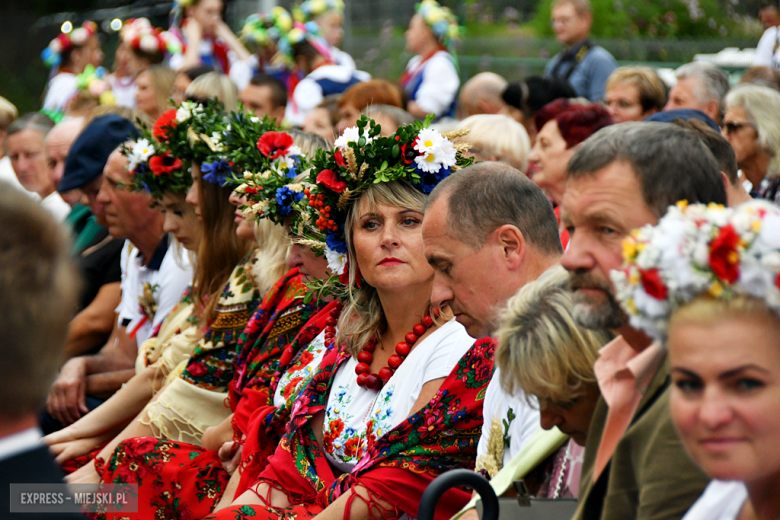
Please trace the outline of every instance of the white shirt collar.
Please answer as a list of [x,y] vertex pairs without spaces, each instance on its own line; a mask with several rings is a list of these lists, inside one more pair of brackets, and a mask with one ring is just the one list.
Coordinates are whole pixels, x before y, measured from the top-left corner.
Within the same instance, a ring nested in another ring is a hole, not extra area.
[[35,449],[41,446],[42,432],[38,427],[33,427],[5,437],[0,438],[0,460],[5,460],[21,453]]

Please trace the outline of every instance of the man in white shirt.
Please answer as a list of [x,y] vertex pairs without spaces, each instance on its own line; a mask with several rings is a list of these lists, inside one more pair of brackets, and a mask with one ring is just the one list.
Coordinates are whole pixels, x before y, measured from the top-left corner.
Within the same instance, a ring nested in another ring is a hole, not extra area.
[[[431,193],[426,205],[422,229],[426,257],[435,271],[432,304],[439,306],[449,306],[459,322],[464,325],[472,337],[483,338],[494,334],[500,321],[500,313],[507,300],[549,268],[557,264],[563,251],[555,215],[551,204],[541,190],[523,174],[510,166],[502,163],[483,162],[466,168],[442,181]],[[522,392],[511,396],[502,388],[496,371],[488,387],[484,405],[484,422],[477,456],[487,453],[487,443],[493,419],[498,419],[504,426],[506,448],[503,455],[503,464],[508,463],[540,427],[540,410],[530,406]]]
[[166,240],[163,230],[164,215],[151,207],[151,195],[144,192],[130,192],[126,185],[131,182],[127,160],[118,149],[110,155],[105,167],[103,183],[97,201],[105,205],[105,216],[109,233],[116,238],[125,238],[129,243],[123,252],[122,297],[114,330],[106,345],[95,356],[82,356],[71,359],[62,368],[47,401],[48,416],[41,421],[44,431],[49,433],[75,421],[100,403],[99,399],[86,400],[88,396],[105,399],[109,397],[134,375],[134,366],[139,344],[148,338],[178,301],[183,291],[192,279],[192,269],[186,256],[178,259],[176,251]]
[[[5,335],[0,345],[0,356],[4,361],[3,376],[0,380],[0,518],[7,520],[33,520],[41,516],[28,513],[10,513],[11,483],[28,484],[61,483],[63,475],[46,446],[40,443],[41,433],[37,426],[37,412],[46,395],[47,383],[53,376],[61,360],[68,324],[77,301],[77,273],[70,259],[70,246],[64,230],[41,207],[18,190],[0,190],[0,221],[14,224],[0,227],[0,307],[0,327]],[[61,520],[82,518],[74,514],[46,514],[46,518]]]

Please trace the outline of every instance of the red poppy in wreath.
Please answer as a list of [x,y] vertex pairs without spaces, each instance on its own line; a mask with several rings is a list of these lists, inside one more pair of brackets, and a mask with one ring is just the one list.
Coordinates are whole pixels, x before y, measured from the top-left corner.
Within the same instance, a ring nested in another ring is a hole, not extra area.
[[665,286],[658,269],[651,269],[647,270],[640,270],[641,277],[641,281],[643,288],[647,294],[658,300],[665,300],[668,295],[668,288]]
[[170,173],[177,170],[182,166],[182,162],[180,159],[173,157],[169,151],[167,151],[163,154],[154,156],[149,160],[149,166],[153,173],[157,176]]
[[347,188],[347,184],[338,178],[337,174],[333,171],[329,169],[323,170],[317,175],[316,182],[323,185],[336,193],[342,193]]
[[176,109],[169,109],[158,118],[153,127],[153,136],[159,141],[167,141],[170,137],[170,129],[176,126]]
[[718,235],[712,242],[710,246],[710,255],[709,262],[712,269],[718,278],[731,284],[735,283],[739,278],[739,270],[740,258],[737,249],[740,239],[739,235],[730,223],[721,229]]
[[286,155],[293,144],[293,139],[289,134],[282,132],[267,131],[258,141],[257,147],[265,156],[272,160]]

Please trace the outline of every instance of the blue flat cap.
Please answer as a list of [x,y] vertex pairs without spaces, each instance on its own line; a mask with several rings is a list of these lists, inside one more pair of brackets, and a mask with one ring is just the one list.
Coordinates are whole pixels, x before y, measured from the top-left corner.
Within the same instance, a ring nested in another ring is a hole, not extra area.
[[57,189],[62,193],[81,187],[90,182],[101,175],[109,156],[119,145],[128,140],[137,138],[139,134],[134,124],[129,120],[114,114],[110,114],[95,119],[84,128],[71,146],[65,163],[63,176]]
[[658,112],[644,119],[643,121],[654,122],[671,123],[678,119],[685,120],[695,119],[703,122],[720,134],[720,128],[716,122],[702,111],[694,109],[673,109],[675,110],[670,110]]

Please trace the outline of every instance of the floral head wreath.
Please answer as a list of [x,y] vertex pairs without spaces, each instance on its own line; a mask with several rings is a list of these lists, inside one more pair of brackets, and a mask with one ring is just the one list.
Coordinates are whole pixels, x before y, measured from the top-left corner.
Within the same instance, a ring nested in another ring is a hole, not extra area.
[[300,5],[293,8],[293,15],[296,21],[303,22],[309,21],[327,12],[332,11],[340,13],[344,11],[344,4],[343,0],[306,0]]
[[[307,210],[295,224],[297,234],[302,237],[300,243],[307,245],[316,252],[325,254],[332,272],[340,276],[339,282],[344,285],[348,282],[347,256],[348,252],[345,229],[349,209],[369,186],[383,182],[406,181],[423,193],[429,194],[437,184],[454,172],[472,163],[474,159],[464,157],[462,153],[470,148],[468,144],[454,144],[452,139],[466,135],[468,129],[442,134],[429,127],[432,116],[399,129],[388,138],[380,135],[381,127],[363,115],[355,127],[348,128],[335,142],[335,149],[331,151],[319,150],[312,164],[309,180],[313,187],[305,190]],[[335,277],[325,283],[337,292],[339,288]]]
[[89,38],[97,34],[98,29],[96,23],[92,21],[86,21],[79,27],[74,29],[69,32],[62,32],[50,42],[48,46],[42,53],[42,58],[45,64],[49,67],[54,67],[60,65],[62,54],[75,47],[83,46]]
[[200,164],[204,180],[223,185],[228,177],[232,175],[232,167],[224,157],[226,149],[223,141],[227,124],[223,106],[219,101],[213,101],[205,105],[190,101],[184,101],[179,107],[167,110],[154,124],[153,135],[156,140],[167,147],[172,157],[186,161]]
[[720,299],[728,299],[738,295],[747,295],[763,301],[772,310],[780,315],[780,208],[762,201],[753,201],[732,209],[717,205],[687,205],[684,201],[672,207],[656,226],[646,226],[633,232],[624,242],[624,267],[611,273],[617,296],[633,327],[643,330],[655,339],[664,339],[669,319],[675,309],[702,295]]
[[123,42],[134,50],[143,52],[147,54],[161,54],[166,52],[170,54],[175,54],[181,52],[181,43],[175,35],[159,28],[154,28],[147,18],[138,18],[126,21],[121,29],[120,34]]
[[293,183],[296,176],[308,168],[308,162],[299,147],[293,145],[293,138],[285,132],[280,132],[274,121],[266,116],[262,119],[239,112],[230,115],[226,142],[229,159],[241,168],[234,180],[238,185],[235,190],[247,198],[248,204],[241,208],[246,218],[251,219],[268,218],[281,225],[294,211],[299,212],[302,207],[301,201],[304,197],[302,184]]
[[79,91],[85,91],[98,100],[101,105],[112,105],[116,104],[116,100],[111,89],[111,85],[107,80],[108,73],[106,69],[102,67],[96,68],[90,64],[85,67],[84,72],[76,76],[76,85]]
[[293,21],[292,17],[287,10],[282,7],[276,6],[269,14],[255,14],[251,15],[247,18],[241,31],[241,39],[246,43],[250,43],[262,47],[277,43],[281,37],[293,28]]
[[456,17],[449,8],[441,6],[436,0],[424,0],[416,6],[416,12],[425,22],[431,29],[436,37],[440,42],[451,50],[455,43],[459,41],[461,32],[461,28]]
[[331,55],[329,47],[322,34],[320,27],[313,20],[305,23],[295,22],[291,30],[282,35],[277,43],[278,51],[274,61],[281,62],[286,64],[291,67],[295,65],[293,49],[295,45],[304,41],[308,42],[322,55],[330,61]]
[[[130,188],[135,191],[145,191],[157,199],[161,199],[164,193],[186,193],[192,183],[192,179],[190,171],[191,162],[183,152],[185,146],[172,139],[166,139],[161,132],[156,122],[153,130],[142,124],[142,134],[140,138],[124,146],[120,149],[129,162],[128,169],[132,176],[132,181]],[[179,151],[178,156],[171,148],[171,144]]]

